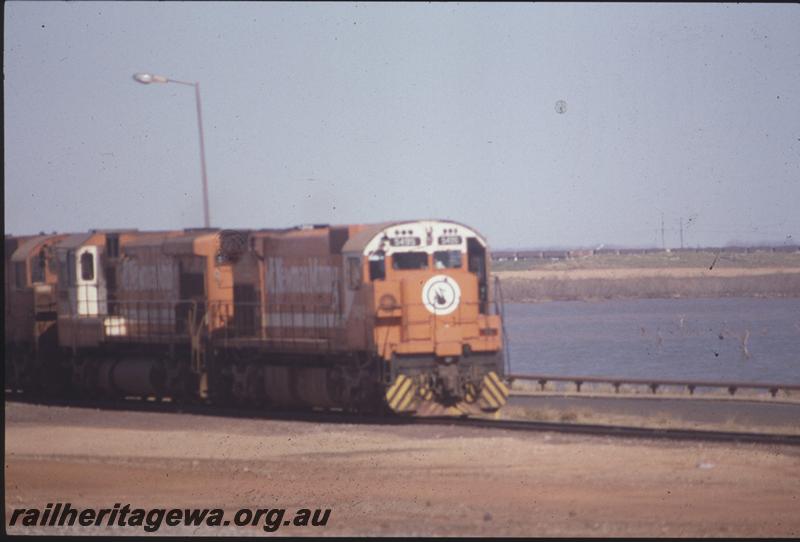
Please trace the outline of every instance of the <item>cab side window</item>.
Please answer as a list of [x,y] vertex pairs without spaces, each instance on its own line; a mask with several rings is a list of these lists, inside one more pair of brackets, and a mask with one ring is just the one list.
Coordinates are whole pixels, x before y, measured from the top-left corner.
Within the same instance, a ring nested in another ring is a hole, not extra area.
[[26,284],[26,266],[25,262],[17,262],[14,264],[15,284],[16,288],[20,289],[25,288]]
[[382,251],[369,256],[369,275],[370,281],[380,280],[385,279],[386,274],[385,265],[385,255]]
[[119,258],[119,234],[108,234],[106,238],[106,258]]
[[361,263],[360,258],[354,257],[349,257],[347,260],[347,265],[348,285],[351,290],[355,290],[359,289],[362,279]]
[[72,285],[76,284],[76,279],[75,275],[76,269],[76,259],[74,250],[69,250],[67,253],[66,266],[67,284]]
[[43,283],[45,280],[46,254],[43,248],[38,254],[38,255],[31,260],[31,283]]
[[95,275],[94,264],[94,259],[92,253],[88,252],[84,252],[80,258],[80,267],[81,279],[85,281],[89,281],[93,280]]

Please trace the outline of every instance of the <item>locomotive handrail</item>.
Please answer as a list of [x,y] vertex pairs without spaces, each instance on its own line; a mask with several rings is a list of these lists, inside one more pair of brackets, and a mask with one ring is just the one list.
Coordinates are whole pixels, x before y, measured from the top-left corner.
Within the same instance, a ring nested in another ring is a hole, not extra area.
[[499,277],[495,275],[494,277],[495,293],[495,313],[500,316],[501,334],[502,332],[501,343],[503,347],[503,354],[505,365],[505,371],[507,375],[511,372],[510,351],[510,344],[508,337],[507,329],[505,324],[504,301],[501,283]]
[[269,302],[263,305],[258,301],[232,301],[225,300],[211,302],[208,309],[212,321],[218,322],[220,326],[211,331],[217,338],[223,340],[223,344],[232,341],[244,342],[251,346],[259,344],[303,345],[304,348],[311,346],[321,351],[330,351],[334,349],[337,336],[340,330],[339,317],[330,303],[309,304],[303,303]]
[[751,389],[767,389],[774,398],[779,390],[790,391],[800,391],[800,384],[765,383],[753,382],[731,381],[724,382],[714,381],[666,380],[607,377],[535,375],[523,374],[507,374],[506,379],[510,382],[517,380],[536,380],[543,391],[548,382],[574,382],[579,393],[584,383],[593,383],[612,384],[615,389],[615,393],[619,393],[620,385],[641,385],[649,387],[653,394],[661,387],[673,386],[686,387],[693,395],[696,388],[726,388],[732,397],[740,388]]
[[[263,304],[259,301],[171,299],[153,300],[104,298],[96,300],[102,308],[98,314],[88,315],[71,314],[65,317],[70,321],[95,320],[91,325],[100,326],[102,341],[121,343],[140,341],[151,343],[167,343],[196,345],[201,335],[226,344],[285,346],[312,348],[322,352],[335,350],[340,346],[346,322],[335,303],[288,303],[281,301]],[[462,300],[457,309],[447,317],[456,325],[476,323],[484,315],[480,313],[480,303]],[[406,318],[405,326],[429,326],[429,339],[435,337],[436,315],[420,309],[413,318]],[[404,312],[425,307],[422,302],[403,304]],[[88,328],[75,325],[70,330],[74,339],[85,330],[92,335]],[[492,336],[484,336],[482,331],[477,339],[492,340]],[[502,312],[495,302],[495,313]],[[498,333],[506,334],[504,329],[497,329]],[[369,326],[364,319],[365,333]],[[366,337],[367,345],[372,338]]]

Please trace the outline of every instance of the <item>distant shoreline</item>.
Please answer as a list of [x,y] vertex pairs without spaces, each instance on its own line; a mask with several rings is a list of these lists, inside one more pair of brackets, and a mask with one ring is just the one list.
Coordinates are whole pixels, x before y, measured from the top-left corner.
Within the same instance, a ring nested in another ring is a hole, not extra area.
[[756,268],[727,268],[714,269],[690,267],[684,268],[668,268],[576,269],[561,270],[551,269],[535,269],[516,271],[497,271],[492,274],[501,280],[504,302],[531,302],[580,300],[659,298],[775,297],[800,297],[800,269],[768,267]]
[[705,251],[663,252],[576,255],[565,259],[549,258],[531,258],[493,261],[493,275],[500,278],[505,302],[537,302],[561,300],[643,299],[652,298],[800,297],[800,252],[762,251],[717,252]]

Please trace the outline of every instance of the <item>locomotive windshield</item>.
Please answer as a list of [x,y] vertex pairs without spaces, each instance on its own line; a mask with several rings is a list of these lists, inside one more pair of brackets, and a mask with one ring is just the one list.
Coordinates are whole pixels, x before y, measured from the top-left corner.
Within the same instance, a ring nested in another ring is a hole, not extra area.
[[411,270],[428,269],[428,255],[424,252],[403,252],[393,254],[392,259],[392,267],[396,270]]
[[434,267],[437,269],[443,269],[450,268],[448,269],[461,268],[462,266],[462,253],[457,250],[452,250],[448,251],[438,251],[434,253]]

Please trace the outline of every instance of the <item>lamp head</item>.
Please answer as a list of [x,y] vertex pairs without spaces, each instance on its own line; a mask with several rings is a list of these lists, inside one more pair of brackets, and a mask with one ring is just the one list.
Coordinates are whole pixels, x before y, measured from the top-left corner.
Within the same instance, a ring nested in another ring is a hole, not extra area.
[[169,81],[167,77],[145,73],[137,73],[133,75],[134,80],[138,82],[143,84],[158,83],[166,83]]

